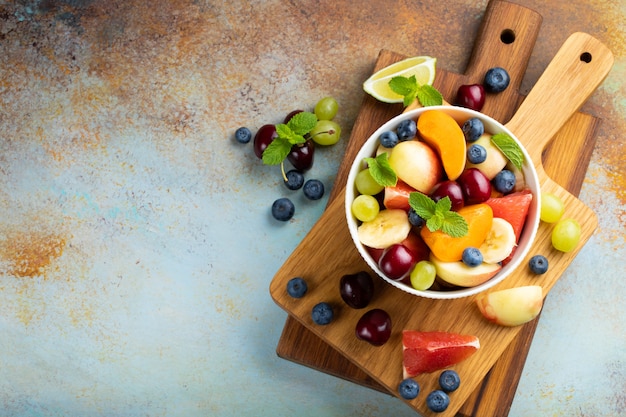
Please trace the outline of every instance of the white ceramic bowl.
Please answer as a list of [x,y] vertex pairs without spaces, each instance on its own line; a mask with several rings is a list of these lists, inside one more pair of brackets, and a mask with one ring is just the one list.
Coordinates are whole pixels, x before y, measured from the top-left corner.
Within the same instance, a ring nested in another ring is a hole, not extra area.
[[[520,264],[526,256],[534,241],[539,223],[540,191],[540,185],[534,165],[524,147],[514,134],[503,125],[495,120],[481,113],[468,109],[456,106],[438,106],[434,107],[419,108],[399,115],[388,121],[375,131],[366,141],[354,159],[348,177],[345,196],[345,210],[348,226],[352,239],[360,254],[368,264],[379,276],[390,284],[404,291],[419,296],[436,299],[452,299],[470,296],[481,292],[492,287],[507,278]],[[516,250],[512,260],[493,277],[487,281],[477,286],[445,291],[429,290],[419,291],[401,282],[395,281],[385,276],[362,243],[358,239],[357,228],[360,223],[353,215],[351,211],[351,203],[358,194],[355,185],[356,174],[367,166],[363,163],[364,158],[373,156],[379,144],[378,139],[383,131],[394,130],[401,121],[409,119],[416,119],[425,111],[435,109],[445,111],[461,124],[466,120],[473,117],[478,117],[484,122],[485,131],[494,134],[504,132],[511,136],[520,146],[524,154],[525,160],[522,170],[528,187],[534,196],[529,209],[527,219]]]

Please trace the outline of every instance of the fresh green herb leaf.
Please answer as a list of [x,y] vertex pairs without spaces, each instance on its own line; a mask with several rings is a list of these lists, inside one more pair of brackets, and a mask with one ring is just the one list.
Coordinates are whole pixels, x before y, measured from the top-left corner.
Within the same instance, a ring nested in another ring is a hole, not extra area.
[[277,165],[281,164],[284,160],[288,156],[293,145],[287,140],[283,138],[277,137],[269,144],[263,152],[262,156],[262,160],[264,164],[269,165]]
[[451,201],[449,197],[445,197],[436,202],[429,197],[419,192],[412,192],[409,196],[409,203],[415,212],[426,221],[426,226],[432,232],[439,230],[453,237],[462,237],[468,234],[468,225],[464,218],[459,214],[451,210]]
[[515,167],[521,170],[524,162],[524,155],[521,149],[515,140],[510,136],[506,133],[502,132],[494,135],[491,138],[492,143],[496,146]]
[[420,103],[425,107],[431,106],[442,105],[443,103],[443,98],[440,92],[433,87],[429,85],[422,85],[417,92],[417,97]]
[[388,156],[387,152],[383,152],[375,158],[365,158],[365,162],[367,163],[370,174],[375,181],[380,185],[387,187],[388,186],[396,186],[398,178],[395,172],[388,162]]
[[393,77],[389,82],[389,86],[392,91],[404,97],[403,101],[405,107],[412,103],[415,99],[417,94],[418,86],[415,75],[409,77],[397,76]]
[[314,113],[306,112],[299,112],[292,117],[288,122],[287,125],[291,130],[294,134],[303,136],[310,132],[315,126],[318,120],[316,115]]
[[453,211],[449,211],[445,213],[443,223],[441,230],[445,233],[453,237],[462,237],[468,234],[469,230],[468,225],[464,218],[458,213]]
[[300,112],[295,115],[289,120],[287,124],[279,124],[275,125],[277,136],[267,147],[263,152],[262,159],[264,164],[269,165],[279,165],[287,158],[293,145],[303,144],[307,140],[305,137],[315,126],[317,122],[317,116],[309,112]]
[[391,78],[389,82],[389,86],[392,91],[404,97],[403,102],[405,107],[414,102],[416,97],[424,107],[437,105],[441,105],[443,102],[443,97],[435,88],[430,85],[418,85],[418,84],[414,75],[410,77],[396,76]]

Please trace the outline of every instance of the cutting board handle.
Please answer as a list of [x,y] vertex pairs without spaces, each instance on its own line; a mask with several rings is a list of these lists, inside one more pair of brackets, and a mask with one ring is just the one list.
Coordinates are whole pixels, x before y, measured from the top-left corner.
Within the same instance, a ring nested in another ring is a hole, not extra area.
[[541,155],[547,144],[572,115],[576,112],[607,76],[613,64],[613,54],[605,45],[595,38],[585,33],[578,32],[571,35],[565,42],[511,119],[506,125],[524,144],[536,167],[541,168]]

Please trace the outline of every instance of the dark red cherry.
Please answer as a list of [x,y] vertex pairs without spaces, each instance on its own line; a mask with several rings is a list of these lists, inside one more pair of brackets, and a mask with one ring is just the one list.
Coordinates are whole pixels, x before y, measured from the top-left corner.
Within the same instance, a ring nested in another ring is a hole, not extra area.
[[363,340],[375,346],[380,346],[387,342],[391,334],[392,323],[388,313],[381,309],[374,309],[365,313],[359,320],[356,326],[356,335],[358,339]]
[[255,155],[260,159],[262,158],[263,152],[269,145],[278,135],[276,131],[275,125],[271,124],[262,125],[256,133],[254,138],[253,145]]
[[417,262],[415,253],[402,244],[396,244],[389,247],[382,255],[378,263],[381,270],[387,277],[393,280],[400,280],[408,274]]
[[349,306],[355,309],[359,309],[364,308],[368,305],[372,298],[374,293],[374,285],[373,280],[370,274],[364,271],[361,271],[355,274],[344,274],[340,280],[340,294],[344,302]]
[[287,115],[285,118],[283,123],[286,124],[291,120],[291,118],[297,114],[303,112],[303,110],[294,110],[287,114]]
[[461,85],[458,90],[456,103],[461,106],[472,109],[477,111],[481,110],[484,104],[485,100],[485,94],[484,87],[480,84],[472,84],[470,85]]
[[491,197],[491,183],[487,177],[477,168],[469,168],[462,173],[458,180],[464,195],[465,201],[467,205],[482,203]]
[[293,145],[289,154],[287,158],[294,168],[300,171],[304,171],[308,170],[313,166],[314,154],[315,147],[313,140],[308,140],[303,144]]
[[450,198],[452,206],[451,207],[453,211],[457,211],[464,206],[464,198],[462,190],[460,185],[456,181],[448,180],[437,184],[432,191],[430,196],[434,201],[438,201],[446,196]]

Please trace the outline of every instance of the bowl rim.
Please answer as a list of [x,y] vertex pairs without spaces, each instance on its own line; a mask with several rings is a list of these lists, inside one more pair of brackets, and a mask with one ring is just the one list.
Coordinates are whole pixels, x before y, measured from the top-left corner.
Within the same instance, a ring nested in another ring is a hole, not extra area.
[[[360,255],[374,272],[386,282],[403,291],[418,296],[434,299],[454,299],[472,296],[488,289],[503,281],[513,273],[525,258],[533,244],[536,236],[539,224],[539,212],[541,196],[541,187],[536,168],[525,147],[518,137],[503,124],[487,115],[474,110],[458,106],[441,105],[437,106],[422,107],[405,112],[395,116],[383,124],[370,135],[360,148],[352,162],[347,178],[344,204],[346,220],[352,240]],[[458,123],[473,117],[481,119],[485,125],[485,130],[493,134],[502,132],[506,133],[516,141],[520,147],[524,156],[524,163],[522,167],[526,183],[531,190],[533,197],[525,225],[519,240],[518,248],[512,260],[493,277],[483,283],[473,287],[468,287],[447,291],[426,290],[420,291],[398,281],[393,280],[385,276],[374,261],[358,238],[357,229],[357,222],[351,211],[351,204],[356,195],[354,184],[356,174],[365,167],[364,158],[372,156],[377,148],[377,140],[381,133],[394,127],[403,120],[415,119],[424,112],[430,110],[441,110],[451,115]]]

